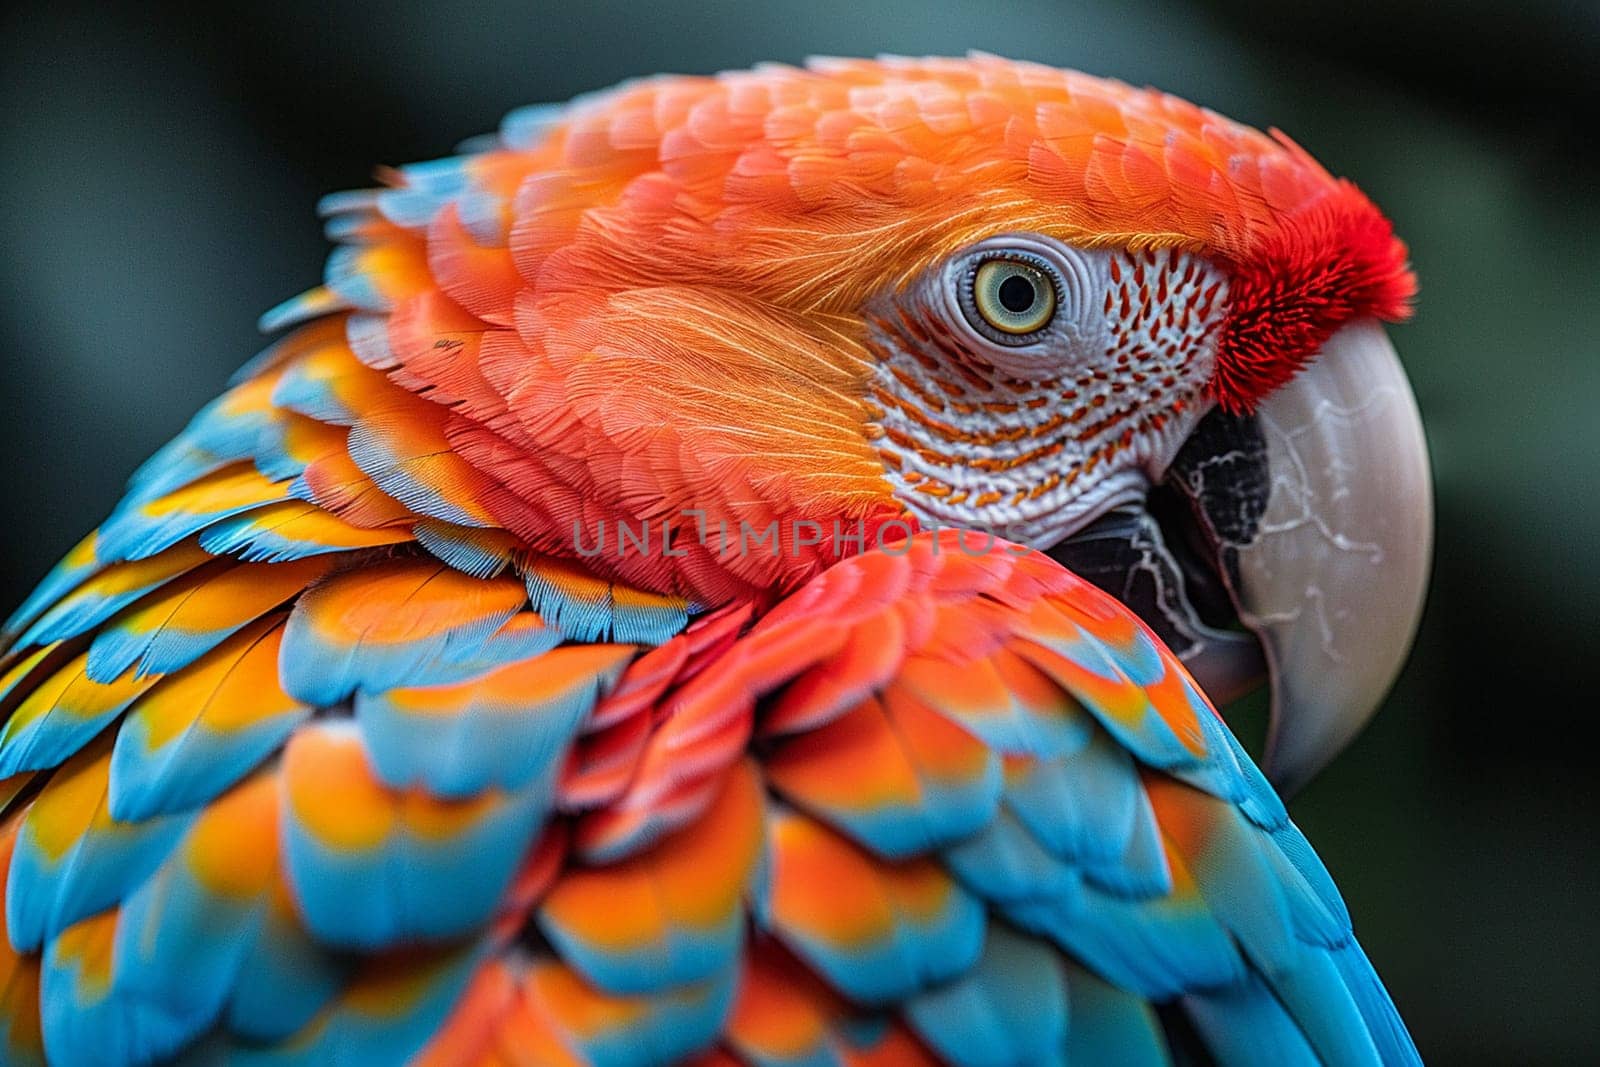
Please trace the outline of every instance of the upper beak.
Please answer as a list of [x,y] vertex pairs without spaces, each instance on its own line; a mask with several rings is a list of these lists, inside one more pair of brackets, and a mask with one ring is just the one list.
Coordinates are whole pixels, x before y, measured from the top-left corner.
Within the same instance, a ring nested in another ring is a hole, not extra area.
[[[1366,724],[1406,659],[1422,607],[1430,567],[1433,518],[1428,456],[1416,403],[1395,350],[1377,322],[1347,324],[1327,341],[1317,359],[1246,417],[1209,413],[1171,463],[1160,488],[1142,505],[1111,513],[1058,545],[1050,554],[1124,599],[1172,646],[1216,704],[1226,703],[1270,675],[1273,709],[1262,766],[1282,793],[1289,794],[1307,782]],[[1248,630],[1230,628],[1230,613]]]

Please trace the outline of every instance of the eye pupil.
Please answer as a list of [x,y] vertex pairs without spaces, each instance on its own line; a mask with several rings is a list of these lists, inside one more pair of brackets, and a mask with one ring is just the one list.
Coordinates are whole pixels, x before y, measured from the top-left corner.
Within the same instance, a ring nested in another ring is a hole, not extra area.
[[1012,274],[1003,281],[998,288],[997,296],[1000,303],[1006,310],[1016,314],[1024,313],[1031,308],[1036,299],[1036,292],[1033,282],[1021,274]]

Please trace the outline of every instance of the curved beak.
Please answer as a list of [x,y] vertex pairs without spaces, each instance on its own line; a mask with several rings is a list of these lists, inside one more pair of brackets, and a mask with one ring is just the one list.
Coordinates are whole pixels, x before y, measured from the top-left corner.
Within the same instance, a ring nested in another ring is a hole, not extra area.
[[1285,795],[1299,789],[1351,740],[1375,711],[1405,660],[1419,620],[1430,568],[1433,518],[1429,460],[1416,403],[1395,350],[1377,322],[1350,323],[1327,341],[1319,358],[1246,417],[1214,411],[1202,420],[1145,503],[1111,513],[1063,542],[1050,554],[1127,601],[1176,650],[1217,705],[1227,703],[1270,676],[1273,708],[1262,767]]
[[1320,358],[1290,384],[1264,401],[1257,414],[1273,485],[1255,539],[1236,547],[1240,619],[1262,639],[1273,681],[1273,711],[1263,766],[1282,790],[1293,791],[1313,777],[1366,723],[1392,684],[1409,651],[1421,613],[1431,563],[1433,511],[1428,454],[1416,402],[1394,348],[1378,324],[1365,321],[1345,327],[1327,342]]

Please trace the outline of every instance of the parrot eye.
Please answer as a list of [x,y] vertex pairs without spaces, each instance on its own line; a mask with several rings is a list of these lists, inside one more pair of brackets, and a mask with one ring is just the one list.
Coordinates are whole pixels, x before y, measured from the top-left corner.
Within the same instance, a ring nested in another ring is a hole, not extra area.
[[1033,336],[1050,324],[1056,312],[1059,287],[1048,265],[1013,253],[981,260],[974,265],[961,295],[963,310],[972,326],[991,339],[1003,344],[1021,344],[1035,340]]
[[1105,251],[1080,249],[1055,239],[1031,233],[1010,233],[988,238],[948,258],[936,271],[924,276],[924,304],[972,354],[1003,374],[1022,379],[1043,380],[1059,374],[1066,367],[1082,366],[1106,352],[1110,327],[1103,296],[1110,282]]

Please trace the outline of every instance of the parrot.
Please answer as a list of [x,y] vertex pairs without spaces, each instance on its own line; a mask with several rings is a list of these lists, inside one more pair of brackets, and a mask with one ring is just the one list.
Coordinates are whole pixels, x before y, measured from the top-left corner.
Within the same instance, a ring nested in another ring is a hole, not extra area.
[[[962,58],[817,59],[703,76],[661,76],[518,112],[445,159],[380,170],[375,188],[329,195],[319,205],[332,246],[322,284],[262,316],[271,343],[128,481],[125,495],[8,619],[0,642],[0,1060],[7,1064],[515,1064],[545,1067],[1419,1063],[1416,1045],[1353,931],[1349,908],[1283,802],[1357,733],[1401,668],[1422,607],[1433,528],[1427,452],[1414,397],[1384,324],[1407,319],[1417,290],[1406,247],[1374,203],[1279,131],[1262,132],[1157,90],[975,52]],[[1271,720],[1259,763],[1217,709],[1265,692]]]

